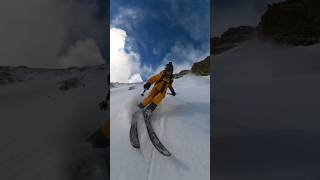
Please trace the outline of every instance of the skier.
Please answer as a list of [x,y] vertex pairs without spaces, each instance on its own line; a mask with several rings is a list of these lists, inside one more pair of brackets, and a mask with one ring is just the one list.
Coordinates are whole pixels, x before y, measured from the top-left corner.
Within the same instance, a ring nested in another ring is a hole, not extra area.
[[154,85],[151,91],[149,92],[147,97],[143,99],[143,101],[138,104],[138,107],[142,109],[146,107],[147,108],[143,111],[144,115],[149,117],[151,114],[161,102],[165,97],[167,89],[169,88],[171,92],[171,95],[175,96],[176,94],[172,86],[173,82],[173,67],[172,62],[168,62],[170,63],[166,64],[165,69],[158,74],[151,77],[144,85],[144,89],[147,90],[150,88],[153,83]]
[[[142,113],[144,117],[145,123],[148,133],[150,139],[152,143],[158,151],[162,154],[166,156],[170,156],[171,154],[161,142],[157,136],[151,124],[150,120],[151,114],[161,102],[165,98],[166,92],[169,87],[172,95],[175,96],[176,94],[172,86],[173,82],[173,66],[171,61],[166,65],[165,69],[158,74],[151,77],[144,85],[144,92],[150,88],[152,84],[154,84],[153,88],[149,93],[147,97],[142,100],[138,105],[139,108],[142,109]],[[140,144],[138,135],[137,120],[137,113],[141,111],[138,111],[133,114],[131,124],[129,135],[131,145],[135,148],[140,149]],[[145,93],[142,93],[142,97],[143,95]]]

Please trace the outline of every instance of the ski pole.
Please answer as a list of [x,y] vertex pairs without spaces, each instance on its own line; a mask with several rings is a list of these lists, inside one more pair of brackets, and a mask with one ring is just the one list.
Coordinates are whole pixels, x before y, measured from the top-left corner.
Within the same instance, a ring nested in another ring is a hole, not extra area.
[[144,94],[147,89],[144,89],[143,94],[142,92],[141,96],[144,96]]

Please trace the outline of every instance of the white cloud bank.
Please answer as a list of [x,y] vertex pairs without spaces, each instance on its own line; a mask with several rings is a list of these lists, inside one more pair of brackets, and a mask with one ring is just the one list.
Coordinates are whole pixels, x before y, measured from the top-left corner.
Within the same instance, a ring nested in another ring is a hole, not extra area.
[[77,41],[75,45],[70,47],[70,48],[67,55],[62,57],[61,58],[61,63],[62,67],[81,66],[93,66],[98,64],[102,64],[105,62],[104,61],[99,48],[96,43],[96,41],[90,38],[81,41]]
[[126,44],[127,34],[124,30],[117,28],[111,28],[110,31],[110,81],[112,82],[131,83],[138,82],[142,82],[141,72],[145,71],[146,68],[144,67],[141,68],[140,55],[136,52],[132,51],[130,47],[126,47]]
[[24,65],[32,67],[45,68],[63,68],[67,66],[84,66],[88,64],[97,64],[106,63],[100,58],[101,52],[97,45],[95,45],[97,41],[102,41],[102,37],[103,32],[99,29],[102,23],[97,19],[95,14],[100,10],[96,4],[97,0],[91,2],[60,0],[30,0],[26,1],[10,0],[0,2],[0,56],[0,65],[4,65],[15,66]]

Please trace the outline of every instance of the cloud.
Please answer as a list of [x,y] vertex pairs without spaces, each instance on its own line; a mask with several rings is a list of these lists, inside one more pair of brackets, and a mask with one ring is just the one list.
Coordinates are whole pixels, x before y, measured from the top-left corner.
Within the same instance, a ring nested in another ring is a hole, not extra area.
[[171,1],[165,0],[169,5],[169,10],[165,11],[166,16],[171,22],[173,26],[178,26],[182,27],[185,31],[189,33],[190,37],[194,40],[200,42],[204,40],[208,40],[210,37],[210,0],[204,1],[182,0],[175,1]]
[[119,9],[119,13],[111,22],[111,26],[113,27],[117,27],[122,28],[128,30],[132,30],[134,26],[138,24],[144,18],[145,14],[143,10],[139,8],[129,7],[122,7]]
[[[133,6],[127,6],[123,8],[119,8],[111,22],[112,27],[125,30],[121,37],[121,47],[115,50],[124,57],[116,59],[120,62],[112,62],[116,64],[124,64],[116,69],[111,67],[111,71],[119,71],[120,73],[110,72],[118,77],[112,80],[127,82],[135,78],[130,79],[136,74],[140,74],[143,79],[163,69],[165,64],[170,60],[170,57],[174,57],[175,70],[179,71],[183,69],[190,69],[193,62],[203,60],[209,53],[210,25],[210,13],[209,0],[202,2],[197,2],[189,0],[181,2],[162,0],[165,1],[158,6],[165,7],[166,11],[158,11],[159,8],[154,6],[144,9],[137,8],[138,3]],[[164,30],[168,30],[168,33],[173,33],[180,32],[177,36],[170,34],[168,36],[157,32],[156,26],[152,27],[144,26],[148,23],[149,24],[155,23],[165,25]],[[147,63],[150,57],[159,62],[151,62],[152,65],[158,65],[160,60],[162,65],[154,69],[145,65],[145,59],[136,59],[134,55],[139,55],[141,52],[141,57],[148,58]],[[127,33],[135,36],[127,37]],[[122,75],[120,72],[129,72]],[[110,61],[116,61],[113,57]],[[153,37],[147,39],[148,35]]]
[[153,48],[152,53],[153,51],[153,54],[157,56],[157,54],[158,56],[161,52],[160,48]]
[[162,65],[156,68],[156,72],[163,70],[166,63],[173,60],[174,68],[174,72],[176,73],[182,70],[190,69],[193,63],[202,60],[208,56],[210,49],[209,45],[210,33],[210,0],[199,2],[190,0],[184,1],[176,1],[162,0],[168,3],[169,7],[168,11],[164,12],[167,19],[171,22],[172,26],[177,28],[183,31],[188,33],[192,40],[182,39],[178,40],[172,45],[169,51],[165,55],[162,61]]
[[[23,2],[15,0],[9,1],[0,1],[0,10],[1,14],[0,19],[0,47],[0,65],[14,65],[12,66],[24,65],[32,67],[61,68],[65,64],[61,64],[61,58],[68,56],[70,50],[74,51],[73,47],[81,47],[81,42],[85,39],[90,38],[95,40],[99,47],[106,40],[102,38],[105,33],[102,29],[103,24],[102,20],[97,18],[96,15],[100,8],[96,5],[97,0],[90,2],[90,3],[78,0],[71,1],[65,0],[30,0]],[[81,63],[74,60],[66,64],[71,65],[81,65]],[[94,63],[98,53],[100,55],[100,47],[92,58]],[[87,51],[83,47],[82,51]]]
[[210,33],[209,35],[210,29],[210,21],[209,17],[210,11],[208,8],[208,14],[207,16],[203,16],[203,14],[194,14],[196,13],[191,14],[185,18],[181,21],[182,26],[188,31],[193,40],[199,41],[208,40],[210,37]]
[[79,66],[93,66],[99,64],[103,64],[104,62],[103,58],[100,52],[99,48],[94,40],[90,38],[81,41],[79,41],[73,46],[71,46],[69,50],[67,55],[62,57],[61,59],[61,63],[62,67]]
[[140,56],[137,52],[132,51],[130,47],[126,44],[127,35],[126,31],[122,30],[123,29],[115,28],[114,27],[110,29],[110,81],[112,82],[131,83],[136,82],[140,82],[142,81],[141,72],[148,71],[148,67],[141,67]]
[[137,74],[132,75],[128,81],[130,83],[142,82],[143,81],[140,74],[137,73]]
[[[193,45],[189,43],[176,42],[174,46],[171,48],[170,52],[166,54],[163,60],[163,64],[165,64],[170,61],[173,61],[174,65],[174,72],[177,73],[181,71],[182,70],[186,70],[191,69],[192,64],[195,62],[201,61],[202,60],[209,56],[209,44],[203,44],[202,47],[198,47],[198,48]],[[162,70],[163,70],[164,66],[165,65],[158,67],[156,71],[158,72]]]

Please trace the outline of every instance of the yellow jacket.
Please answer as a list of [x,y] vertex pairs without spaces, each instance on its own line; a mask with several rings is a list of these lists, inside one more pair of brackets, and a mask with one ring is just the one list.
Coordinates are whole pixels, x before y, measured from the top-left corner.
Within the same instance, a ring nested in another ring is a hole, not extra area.
[[173,79],[171,79],[167,76],[165,75],[164,71],[161,71],[160,73],[153,76],[146,82],[150,83],[152,85],[154,82],[155,84],[153,88],[155,88],[160,92],[165,94],[167,89],[170,88],[172,88]]
[[165,73],[165,71],[160,72],[160,73],[153,76],[149,79],[148,78],[147,83],[151,85],[154,84],[154,86],[150,92],[149,92],[147,97],[139,104],[139,107],[143,108],[152,102],[157,105],[159,105],[164,98],[165,98],[167,89],[170,88],[171,91],[174,92],[172,85],[173,81],[173,79],[168,77]]

